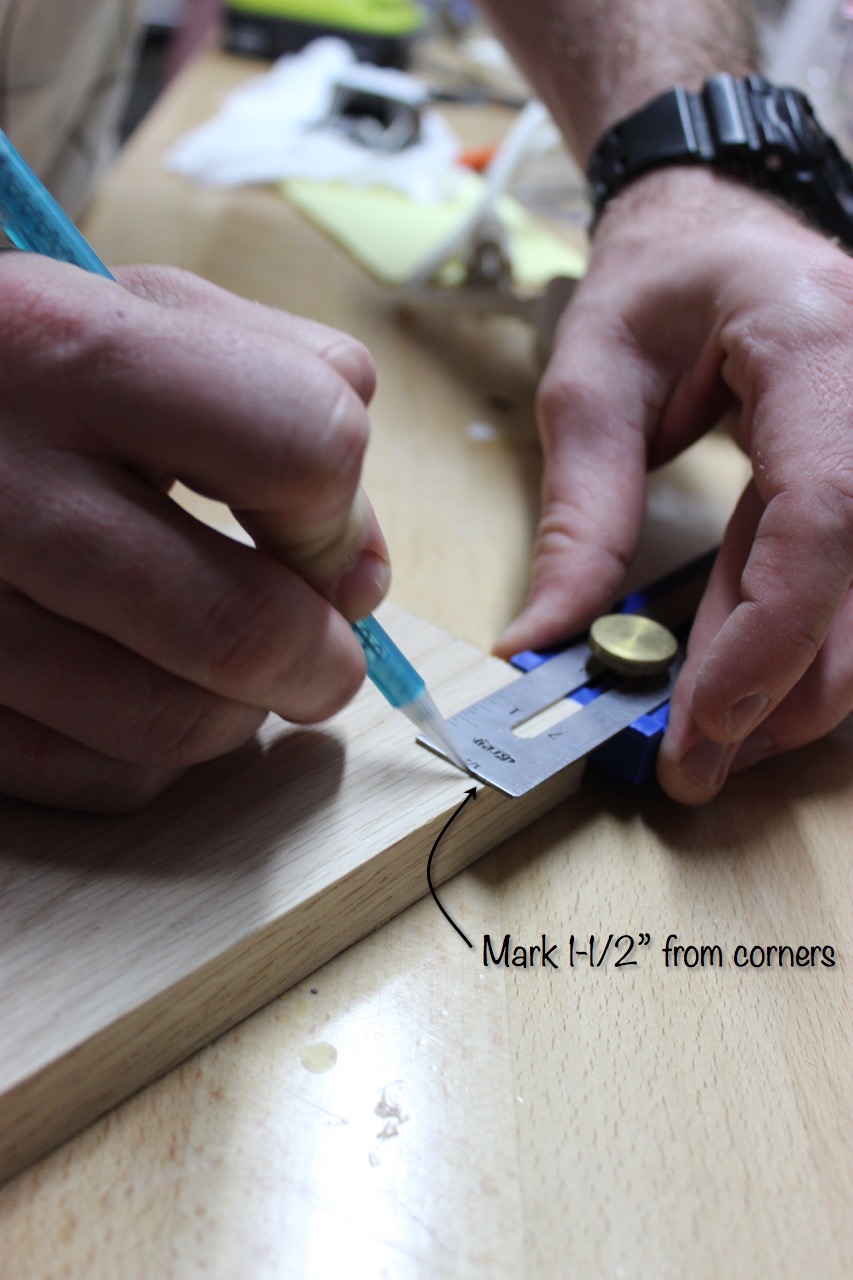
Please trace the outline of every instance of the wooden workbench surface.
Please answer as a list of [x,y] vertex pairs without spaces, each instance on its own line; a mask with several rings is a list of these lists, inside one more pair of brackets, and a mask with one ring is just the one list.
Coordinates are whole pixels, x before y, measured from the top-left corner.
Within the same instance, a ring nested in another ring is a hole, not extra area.
[[[853,1272],[849,973],[851,938],[852,737],[848,726],[832,739],[736,778],[716,802],[699,811],[681,810],[655,792],[595,782],[446,886],[444,903],[476,944],[470,952],[427,898],[0,1189],[0,1271],[11,1280],[69,1276],[96,1280],[380,1276],[443,1280],[587,1277],[847,1277]],[[121,157],[89,222],[88,232],[107,261],[172,261],[243,293],[352,330],[372,348],[380,371],[366,481],[395,555],[394,602],[485,650],[521,602],[535,517],[539,459],[531,408],[536,376],[528,334],[514,323],[459,317],[399,317],[389,299],[269,190],[215,191],[192,187],[159,167],[165,145],[212,109],[254,67],[210,55],[183,75]],[[711,543],[736,495],[744,465],[725,440],[715,437],[655,478],[638,578]],[[557,967],[484,967],[482,939],[557,944]],[[783,968],[734,964],[772,944],[834,949],[835,963]],[[589,965],[589,935],[600,949],[610,935],[633,935],[635,966]],[[668,935],[697,949],[666,965]],[[467,127],[486,131],[500,124],[480,113]]]

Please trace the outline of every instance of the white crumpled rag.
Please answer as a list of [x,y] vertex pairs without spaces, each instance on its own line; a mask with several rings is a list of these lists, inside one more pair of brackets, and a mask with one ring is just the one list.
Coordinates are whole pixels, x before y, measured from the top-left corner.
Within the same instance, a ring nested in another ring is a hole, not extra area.
[[[343,181],[356,186],[381,186],[398,190],[418,201],[431,202],[453,196],[460,176],[453,166],[460,146],[442,117],[430,107],[421,108],[421,140],[398,152],[380,152],[356,143],[338,130],[321,124],[328,114],[337,79],[356,62],[352,48],[342,40],[328,37],[311,42],[301,53],[280,58],[270,70],[229,95],[217,115],[179,140],[166,155],[165,165],[201,183],[226,186],[257,182],[266,183],[292,178]],[[360,84],[391,85],[417,101],[426,95],[421,83],[406,74],[358,65]]]

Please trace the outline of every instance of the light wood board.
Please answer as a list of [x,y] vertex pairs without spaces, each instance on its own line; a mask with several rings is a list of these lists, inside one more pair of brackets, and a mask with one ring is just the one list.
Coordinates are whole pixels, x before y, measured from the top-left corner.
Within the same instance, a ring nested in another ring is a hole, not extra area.
[[[473,781],[416,743],[412,727],[367,684],[352,705],[325,728],[297,728],[270,717],[255,748],[193,770],[184,780],[141,813],[121,819],[77,816],[6,802],[0,816],[0,1178],[12,1174],[427,893],[426,867],[431,845]],[[512,669],[387,604],[381,614],[449,714],[516,676]],[[459,816],[433,864],[433,883],[440,883],[539,815],[575,787],[579,768],[573,767],[520,801],[477,785],[477,796]]]

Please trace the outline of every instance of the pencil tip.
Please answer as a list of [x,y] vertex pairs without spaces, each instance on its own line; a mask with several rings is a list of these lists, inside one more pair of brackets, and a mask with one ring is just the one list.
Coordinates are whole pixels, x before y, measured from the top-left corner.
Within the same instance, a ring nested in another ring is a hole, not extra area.
[[441,714],[428,691],[424,689],[422,693],[409,704],[401,708],[422,734],[426,738],[460,769],[467,773],[468,766],[454,735],[447,722]]

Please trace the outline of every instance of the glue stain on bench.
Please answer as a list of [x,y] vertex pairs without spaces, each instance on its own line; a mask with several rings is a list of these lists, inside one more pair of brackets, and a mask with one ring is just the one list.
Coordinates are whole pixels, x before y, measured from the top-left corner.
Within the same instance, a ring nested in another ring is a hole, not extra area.
[[301,1052],[300,1061],[305,1069],[316,1074],[324,1073],[335,1066],[337,1059],[337,1049],[328,1042],[321,1041],[305,1046]]

